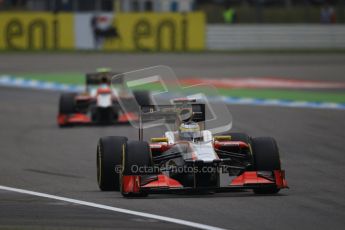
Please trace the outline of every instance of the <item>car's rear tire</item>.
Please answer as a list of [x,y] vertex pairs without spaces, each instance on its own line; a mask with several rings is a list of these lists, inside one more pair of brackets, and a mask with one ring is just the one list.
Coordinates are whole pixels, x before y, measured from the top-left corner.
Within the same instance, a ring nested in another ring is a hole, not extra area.
[[127,141],[127,137],[111,136],[103,137],[99,140],[97,148],[97,179],[99,187],[102,191],[120,191],[120,170],[119,166],[121,166],[123,153],[126,149]]
[[[122,175],[126,176],[141,175],[145,175],[150,174],[150,171],[144,171],[147,170],[153,169],[153,163],[152,154],[148,143],[143,141],[130,141],[127,145],[127,150],[125,151],[122,168]],[[149,195],[143,192],[137,193],[127,193],[121,190],[122,195],[125,197],[141,197]]]
[[[281,170],[281,166],[278,146],[274,138],[268,137],[259,137],[257,138],[252,138],[252,149],[254,157],[255,167],[255,171],[268,171]],[[254,189],[254,193],[259,194],[273,194],[278,193],[280,189],[276,187],[264,187],[262,188],[258,188]]]
[[137,102],[140,106],[150,105],[152,104],[151,101],[150,92],[148,91],[134,91],[133,93],[135,98]]

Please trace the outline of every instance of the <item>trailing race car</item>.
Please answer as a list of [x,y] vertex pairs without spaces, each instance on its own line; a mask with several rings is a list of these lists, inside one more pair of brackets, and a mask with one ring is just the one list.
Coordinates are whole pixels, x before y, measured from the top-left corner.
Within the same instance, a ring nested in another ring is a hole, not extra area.
[[[123,81],[121,78],[114,80],[111,79],[117,73],[113,73],[106,69],[95,73],[86,74],[86,91],[80,94],[74,93],[64,93],[60,96],[59,109],[57,120],[59,126],[62,127],[78,124],[103,124],[126,123],[132,120],[138,120],[138,108],[133,108],[131,111],[123,112],[118,101],[119,97],[123,101],[134,97],[125,89]],[[139,105],[149,105],[151,100],[149,91],[134,91],[133,94],[136,100]]]
[[[192,100],[180,100],[173,105],[155,106],[142,106],[141,111],[139,137],[139,141],[130,141],[125,137],[114,136],[102,137],[99,141],[97,151],[97,176],[99,188],[103,191],[119,190],[124,197],[139,196],[145,196],[151,193],[173,193],[193,191],[220,192],[230,191],[236,189],[251,189],[257,194],[273,194],[278,193],[280,189],[287,188],[285,173],[281,168],[279,150],[276,141],[270,137],[263,137],[253,138],[243,133],[231,133],[221,136],[213,136],[211,132],[205,129],[205,105],[196,103]],[[143,141],[144,133],[141,123],[162,120],[176,129],[165,132],[164,137],[151,138],[150,142]]]

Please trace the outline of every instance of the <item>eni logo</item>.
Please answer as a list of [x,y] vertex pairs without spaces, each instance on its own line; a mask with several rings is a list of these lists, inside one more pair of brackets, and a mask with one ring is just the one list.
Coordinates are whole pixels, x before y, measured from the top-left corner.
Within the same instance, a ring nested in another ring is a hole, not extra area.
[[[6,49],[11,49],[15,50],[22,49],[46,49],[50,48],[57,49],[59,48],[59,33],[58,28],[59,24],[57,19],[49,20],[37,18],[32,19],[28,23],[16,18],[12,18],[6,23],[4,27],[4,40]],[[51,43],[53,45],[47,45]]]
[[[182,20],[168,18],[160,20],[158,24],[154,26],[151,21],[145,18],[139,19],[134,25],[132,33],[133,43],[136,50],[147,51],[151,50],[155,50],[159,51],[163,50],[163,44],[168,44],[168,48],[165,46],[165,50],[173,51],[181,49],[182,50],[188,50],[187,43],[188,21],[186,17],[182,17]],[[153,44],[147,45],[144,41],[149,39],[153,40]]]

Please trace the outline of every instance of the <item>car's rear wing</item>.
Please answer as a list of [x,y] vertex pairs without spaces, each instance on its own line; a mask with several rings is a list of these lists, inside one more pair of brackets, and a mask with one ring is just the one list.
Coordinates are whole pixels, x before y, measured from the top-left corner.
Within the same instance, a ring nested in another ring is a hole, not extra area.
[[111,85],[109,84],[123,84],[123,78],[119,77],[115,79],[111,79],[114,78],[112,77],[119,74],[120,73],[108,72],[101,72],[99,73],[90,73],[86,74],[86,84],[87,86],[92,85],[98,85],[104,83]]
[[[180,104],[177,104],[173,105],[149,105],[141,106],[140,113],[142,122],[149,122],[161,119],[165,119],[168,123],[174,123],[180,111],[186,108],[186,105]],[[192,111],[193,115],[191,120],[195,122],[201,122],[205,121],[205,104],[188,104],[187,106],[192,109]]]

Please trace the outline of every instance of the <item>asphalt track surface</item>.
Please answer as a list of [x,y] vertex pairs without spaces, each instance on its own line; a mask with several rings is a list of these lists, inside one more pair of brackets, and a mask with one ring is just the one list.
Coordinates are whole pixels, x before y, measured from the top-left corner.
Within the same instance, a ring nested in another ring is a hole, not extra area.
[[[95,153],[98,137],[110,135],[125,135],[135,140],[138,131],[128,126],[108,127],[79,127],[60,129],[56,126],[55,120],[59,93],[8,88],[0,88],[0,185],[30,190],[122,208],[166,216],[229,229],[345,229],[345,160],[344,149],[345,132],[344,111],[291,108],[245,106],[228,106],[234,117],[234,131],[247,132],[253,136],[272,136],[276,138],[280,146],[283,165],[287,173],[287,178],[290,188],[275,196],[258,196],[248,192],[225,193],[209,195],[152,195],[144,199],[124,199],[118,192],[99,192],[96,181],[96,158]],[[161,221],[113,212],[0,190],[0,229],[179,229],[183,229],[187,227]],[[27,56],[28,64],[18,64],[18,71],[40,71],[30,64],[32,60]],[[332,56],[339,65],[332,80],[343,80],[340,73],[344,72],[339,63],[342,56]],[[315,66],[302,75],[307,79],[318,79],[311,74],[319,67]],[[47,66],[41,68],[49,68],[51,59],[47,58]],[[78,62],[71,71],[82,65]],[[215,73],[220,70],[215,66]],[[1,56],[0,61],[7,59]],[[65,65],[73,65],[67,61]],[[260,70],[260,66],[252,73]],[[19,55],[17,61],[23,56]]]
[[243,54],[235,55],[210,53],[206,54],[201,53],[187,54],[182,53],[174,54],[110,54],[79,53],[75,54],[70,53],[64,54],[51,54],[27,53],[23,54],[9,53],[0,55],[0,66],[1,74],[8,73],[24,73],[78,72],[93,72],[96,68],[105,67],[111,67],[116,72],[125,72],[158,65],[166,65],[172,67],[178,76],[197,77],[252,77],[275,76],[292,79],[340,81],[344,81],[345,63],[345,54],[288,54],[284,55],[274,54],[255,54],[249,55]]

